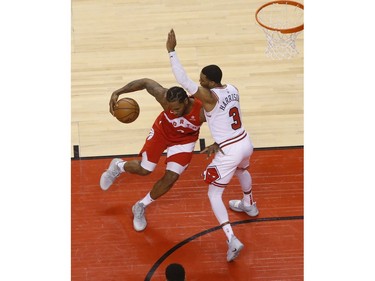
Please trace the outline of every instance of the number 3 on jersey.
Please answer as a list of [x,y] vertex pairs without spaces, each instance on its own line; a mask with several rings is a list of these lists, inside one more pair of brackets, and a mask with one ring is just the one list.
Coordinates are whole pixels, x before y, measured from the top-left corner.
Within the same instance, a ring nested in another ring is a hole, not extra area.
[[229,110],[229,116],[232,117],[234,122],[231,125],[232,129],[235,130],[236,130],[242,127],[242,125],[238,108],[236,107],[234,107]]

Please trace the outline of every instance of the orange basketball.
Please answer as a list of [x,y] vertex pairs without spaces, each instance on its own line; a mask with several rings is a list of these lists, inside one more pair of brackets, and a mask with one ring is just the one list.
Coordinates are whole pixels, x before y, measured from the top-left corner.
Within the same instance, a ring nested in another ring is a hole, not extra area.
[[126,97],[119,100],[118,100],[116,105],[114,109],[114,115],[120,122],[125,123],[131,123],[135,121],[138,117],[139,115],[140,109],[138,104],[134,99]]

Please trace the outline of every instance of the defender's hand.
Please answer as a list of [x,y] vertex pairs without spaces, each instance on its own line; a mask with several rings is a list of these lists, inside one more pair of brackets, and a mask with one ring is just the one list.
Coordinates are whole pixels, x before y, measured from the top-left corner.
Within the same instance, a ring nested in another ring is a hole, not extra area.
[[219,151],[224,154],[224,153],[217,143],[215,143],[211,145],[205,148],[205,149],[200,152],[202,155],[202,153],[206,153],[207,154],[207,158],[208,158],[213,154],[217,153]]
[[169,52],[170,52],[174,51],[177,44],[175,34],[173,29],[172,28],[168,34],[168,38],[166,43],[166,47],[168,51]]

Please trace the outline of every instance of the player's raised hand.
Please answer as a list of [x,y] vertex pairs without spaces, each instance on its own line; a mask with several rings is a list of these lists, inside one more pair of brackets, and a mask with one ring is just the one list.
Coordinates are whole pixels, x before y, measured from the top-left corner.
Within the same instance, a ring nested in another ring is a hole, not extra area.
[[173,29],[172,28],[168,34],[167,42],[166,43],[166,47],[168,51],[169,52],[170,52],[174,51],[177,44],[175,34]]

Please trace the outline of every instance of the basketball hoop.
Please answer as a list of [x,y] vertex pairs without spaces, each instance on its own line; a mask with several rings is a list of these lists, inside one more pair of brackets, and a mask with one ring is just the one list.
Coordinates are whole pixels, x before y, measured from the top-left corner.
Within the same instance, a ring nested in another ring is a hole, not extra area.
[[296,47],[295,41],[298,35],[304,28],[303,18],[304,6],[301,4],[293,1],[285,0],[283,1],[275,1],[269,2],[263,5],[256,11],[255,16],[256,20],[265,33],[267,41],[266,54],[274,59],[290,59],[299,53]]

